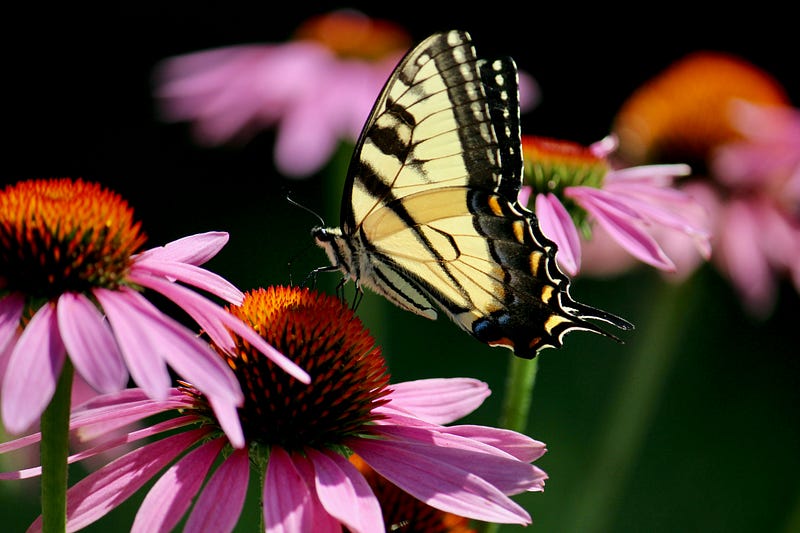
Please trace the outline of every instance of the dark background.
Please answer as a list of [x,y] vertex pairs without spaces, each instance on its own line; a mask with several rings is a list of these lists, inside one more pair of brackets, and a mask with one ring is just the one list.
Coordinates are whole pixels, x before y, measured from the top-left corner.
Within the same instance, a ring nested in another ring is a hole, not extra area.
[[[711,268],[702,268],[690,286],[665,298],[682,302],[676,324],[663,314],[661,277],[644,268],[613,280],[577,279],[573,293],[578,299],[622,315],[639,326],[622,346],[584,333],[572,334],[563,349],[542,354],[528,433],[548,444],[549,453],[537,462],[550,476],[545,493],[518,497],[534,517],[533,531],[589,531],[571,524],[604,439],[615,440],[608,412],[615,403],[641,402],[641,396],[626,398],[622,385],[638,354],[649,352],[648,323],[668,324],[677,348],[654,383],[639,442],[589,495],[609,499],[601,506],[608,516],[606,532],[714,531],[797,531],[800,490],[800,429],[797,350],[798,296],[786,283],[772,317],[758,321],[745,313],[727,283]],[[188,234],[212,230],[230,231],[230,244],[207,266],[244,288],[301,281],[308,271],[327,262],[324,254],[310,243],[309,230],[317,221],[285,200],[286,191],[333,222],[339,194],[324,172],[303,181],[279,177],[272,165],[273,132],[265,131],[244,145],[201,149],[193,143],[186,125],[159,122],[152,98],[152,66],[167,56],[231,44],[284,41],[306,17],[326,11],[331,4],[251,5],[224,4],[213,10],[193,6],[149,8],[131,3],[115,10],[4,9],[0,33],[3,74],[0,87],[3,139],[0,152],[0,185],[28,178],[70,176],[105,183],[129,201],[154,247]],[[699,12],[696,6],[642,3],[624,9],[524,3],[495,2],[431,11],[431,3],[356,3],[348,4],[406,27],[416,41],[437,30],[459,27],[470,31],[481,55],[509,54],[540,84],[542,99],[537,108],[523,116],[523,131],[589,143],[604,137],[618,108],[633,89],[683,55],[698,48],[728,51],[744,57],[780,79],[796,103],[798,94],[797,37],[789,14],[766,4],[749,5],[746,14],[729,8]],[[470,376],[486,380],[495,392],[467,422],[495,425],[501,402],[508,353],[480,345],[444,319],[433,322],[405,313],[368,294],[359,314],[384,348],[395,381],[438,376]],[[38,513],[36,486],[30,483],[0,483],[0,530],[22,531]],[[89,530],[127,530],[141,494]],[[619,474],[620,491],[615,491],[613,473]],[[323,281],[328,291],[335,280]]]

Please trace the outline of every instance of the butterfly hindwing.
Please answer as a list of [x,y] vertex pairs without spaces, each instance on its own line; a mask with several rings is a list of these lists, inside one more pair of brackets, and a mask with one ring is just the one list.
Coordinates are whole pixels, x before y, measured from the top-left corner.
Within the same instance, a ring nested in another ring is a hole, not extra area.
[[435,319],[437,306],[464,329],[483,342],[512,349],[517,355],[529,358],[545,347],[559,347],[566,332],[579,328],[607,335],[585,318],[601,319],[627,328],[623,320],[578,303],[569,296],[569,280],[558,268],[555,260],[556,246],[541,233],[534,215],[516,202],[522,182],[522,159],[517,73],[513,60],[506,58],[488,61],[477,57],[467,32],[454,31],[432,35],[407,54],[390,77],[375,104],[357,144],[349,170],[342,203],[341,228],[314,228],[316,243],[325,248],[332,263],[358,284],[371,288],[402,308]]

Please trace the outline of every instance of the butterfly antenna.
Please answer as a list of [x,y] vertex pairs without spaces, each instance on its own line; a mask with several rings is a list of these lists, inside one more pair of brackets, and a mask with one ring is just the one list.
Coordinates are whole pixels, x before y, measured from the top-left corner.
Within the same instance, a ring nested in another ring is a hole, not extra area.
[[286,194],[286,200],[293,205],[300,208],[314,216],[319,221],[321,226],[326,226],[325,222],[322,216],[310,208],[292,199],[288,191]]

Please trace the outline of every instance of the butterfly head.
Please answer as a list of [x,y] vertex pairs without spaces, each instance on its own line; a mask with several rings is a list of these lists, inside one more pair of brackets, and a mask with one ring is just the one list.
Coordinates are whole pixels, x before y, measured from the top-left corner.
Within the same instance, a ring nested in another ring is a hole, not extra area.
[[345,274],[349,274],[353,272],[352,265],[353,252],[348,240],[344,238],[339,228],[329,228],[318,226],[311,229],[311,234],[317,245],[321,247],[326,253],[330,261],[332,266],[342,270]]

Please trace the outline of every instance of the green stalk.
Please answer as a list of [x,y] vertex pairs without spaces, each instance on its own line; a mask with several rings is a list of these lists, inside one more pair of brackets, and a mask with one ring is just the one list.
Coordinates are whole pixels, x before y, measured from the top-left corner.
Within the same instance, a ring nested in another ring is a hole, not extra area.
[[68,358],[64,365],[52,400],[41,416],[41,432],[42,436],[40,452],[42,466],[41,485],[42,511],[42,533],[64,533],[66,529],[66,493],[68,482],[69,423],[72,381],[74,370]]
[[629,366],[620,383],[615,389],[616,394],[604,423],[600,424],[602,435],[598,448],[597,460],[588,470],[569,514],[566,518],[565,531],[579,531],[583,533],[595,533],[607,531],[632,468],[637,459],[648,428],[658,406],[658,401],[679,351],[684,326],[689,321],[697,286],[691,279],[678,285],[661,281],[649,307],[651,312],[637,335]]
[[538,357],[530,360],[518,357],[511,353],[506,380],[504,402],[500,417],[500,427],[522,433],[526,432],[534,384],[538,368]]
[[[519,432],[524,434],[526,432],[531,403],[532,393],[538,368],[538,357],[531,360],[518,357],[511,353],[506,377],[504,403],[501,409],[499,427]],[[494,533],[499,531],[500,525],[496,523],[483,523],[480,529],[483,533]]]

